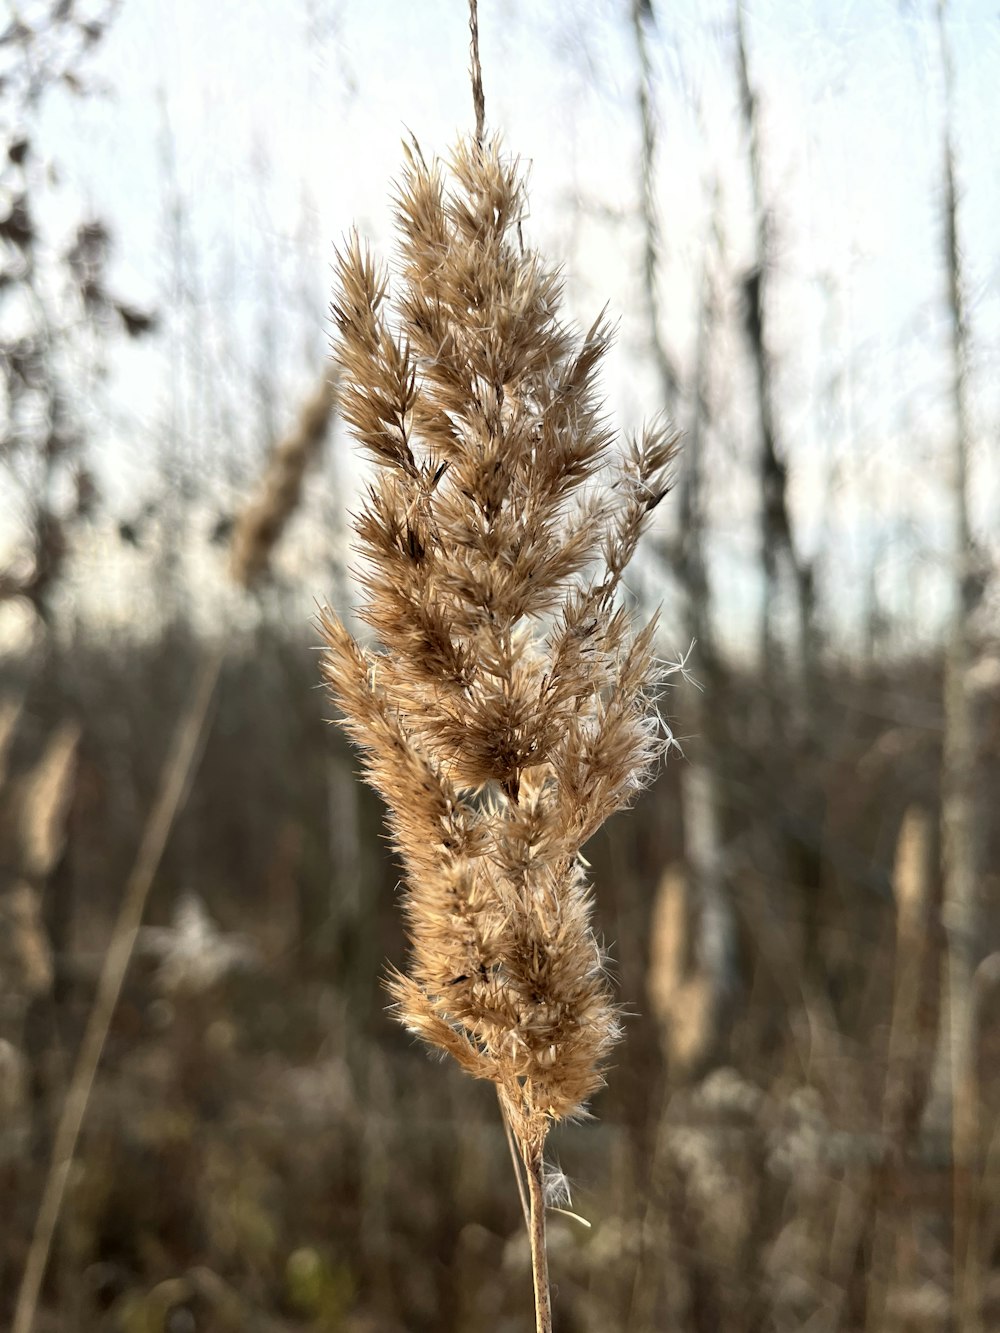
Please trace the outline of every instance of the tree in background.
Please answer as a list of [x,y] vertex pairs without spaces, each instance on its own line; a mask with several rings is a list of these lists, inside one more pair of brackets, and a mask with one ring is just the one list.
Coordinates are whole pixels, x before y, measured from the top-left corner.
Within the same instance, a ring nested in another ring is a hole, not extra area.
[[982,1328],[981,1257],[976,1251],[976,1217],[980,1204],[977,1185],[980,1153],[977,972],[984,957],[982,882],[984,866],[984,838],[989,818],[982,791],[974,670],[978,654],[972,620],[984,597],[987,569],[973,539],[969,505],[972,416],[969,387],[970,327],[960,236],[955,135],[955,71],[947,24],[947,0],[937,0],[936,13],[944,92],[941,151],[943,244],[952,420],[947,469],[950,536],[948,554],[953,583],[944,659],[944,730],[941,781],[941,837],[943,880],[943,919],[947,940],[947,964],[935,1076],[935,1095],[929,1107],[929,1123],[950,1130],[953,1192],[952,1245],[958,1326],[962,1333],[975,1333]]
[[39,118],[46,99],[59,89],[77,97],[87,94],[86,65],[118,9],[115,0],[83,15],[72,5],[51,2],[23,17],[17,9],[0,37],[0,396],[0,472],[9,495],[17,497],[17,531],[13,555],[0,571],[0,600],[23,597],[43,621],[50,617],[52,597],[75,527],[93,514],[99,499],[94,474],[88,462],[88,420],[80,385],[101,377],[106,339],[116,328],[135,338],[152,330],[155,317],[114,294],[107,279],[113,232],[105,219],[84,216],[60,236],[42,221],[49,195],[58,184],[58,168],[39,141]]
[[642,226],[642,283],[648,347],[660,395],[660,410],[675,423],[687,425],[678,468],[679,513],[674,540],[661,542],[661,550],[679,584],[684,642],[691,645],[693,682],[684,692],[685,726],[694,739],[681,772],[684,872],[666,874],[658,890],[650,962],[650,999],[664,1029],[665,1047],[674,1075],[693,1075],[710,1060],[718,1044],[726,1003],[734,985],[734,917],[723,872],[723,709],[718,705],[725,687],[722,663],[714,635],[706,550],[707,533],[703,491],[704,439],[711,411],[711,364],[718,314],[717,272],[722,248],[719,200],[715,190],[712,229],[705,239],[698,302],[698,328],[690,387],[686,386],[665,337],[660,295],[664,241],[657,199],[659,118],[650,44],[656,35],[657,18],[651,0],[631,0],[630,15],[637,70],[636,104],[640,131],[640,219]]

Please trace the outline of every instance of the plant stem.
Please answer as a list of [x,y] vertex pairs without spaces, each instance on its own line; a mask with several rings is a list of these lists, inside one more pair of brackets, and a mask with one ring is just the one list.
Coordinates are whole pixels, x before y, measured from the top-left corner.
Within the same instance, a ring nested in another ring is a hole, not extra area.
[[525,1224],[530,1234],[530,1209],[522,1175],[522,1159],[518,1152],[514,1136],[506,1110],[498,1088],[497,1093],[499,1107],[514,1171],[518,1192]]
[[478,7],[477,0],[469,0],[471,71],[472,88],[476,125],[475,135],[478,148],[482,151],[485,134],[485,106],[479,46]]
[[529,1229],[536,1318],[536,1333],[552,1333],[552,1322],[546,1242],[542,1152],[539,1148],[535,1151],[525,1151],[524,1158],[530,1203],[530,1218]]
[[162,776],[160,789],[144,830],[135,865],[128,880],[101,971],[98,987],[55,1134],[45,1183],[15,1308],[13,1333],[32,1333],[39,1297],[77,1145],[103,1049],[131,956],[147,899],[169,837],[199,757],[224,656],[224,644],[207,652],[187,708],[180,720]]

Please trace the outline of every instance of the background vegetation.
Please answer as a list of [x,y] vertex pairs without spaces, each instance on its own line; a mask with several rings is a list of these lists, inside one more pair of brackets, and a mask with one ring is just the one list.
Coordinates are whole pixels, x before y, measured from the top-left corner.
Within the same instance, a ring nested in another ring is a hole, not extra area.
[[[683,755],[586,849],[629,1022],[593,1122],[559,1131],[553,1144],[590,1228],[555,1215],[549,1240],[559,1330],[986,1330],[1000,1326],[1000,984],[1000,643],[996,577],[998,496],[996,185],[981,138],[996,106],[983,72],[1000,44],[996,15],[974,6],[845,6],[838,27],[820,6],[668,7],[643,1],[523,9],[510,1],[481,15],[488,119],[534,160],[532,228],[566,271],[581,322],[607,301],[623,318],[609,408],[627,425],[662,408],[686,433],[676,487],[629,591],[643,607],[663,602],[663,656],[685,656],[693,677],[665,700]],[[362,191],[365,152],[394,163],[400,123],[470,122],[464,5],[427,7],[448,75],[439,89],[406,71],[403,8],[384,3],[369,27],[350,4],[281,6],[289,47],[259,76],[275,123],[266,150],[250,144],[242,178],[192,174],[193,140],[171,85],[145,77],[155,198],[121,220],[97,207],[121,175],[100,134],[89,158],[79,135],[132,89],[136,2],[90,6],[42,1],[13,7],[0,48],[0,1324],[14,1319],[60,1121],[122,900],[145,909],[66,1180],[33,1327],[40,1331],[517,1330],[530,1326],[527,1242],[491,1090],[430,1062],[384,1014],[383,968],[404,952],[381,816],[316,689],[314,601],[351,606],[346,536],[357,475],[322,361],[330,238],[380,199]],[[337,208],[291,188],[282,160],[307,161],[281,113],[298,83],[345,108],[313,129],[342,164]],[[164,779],[186,777],[172,745],[185,719],[198,740],[161,861],[139,850]],[[402,68],[387,147],[379,136],[387,80],[371,52]]]

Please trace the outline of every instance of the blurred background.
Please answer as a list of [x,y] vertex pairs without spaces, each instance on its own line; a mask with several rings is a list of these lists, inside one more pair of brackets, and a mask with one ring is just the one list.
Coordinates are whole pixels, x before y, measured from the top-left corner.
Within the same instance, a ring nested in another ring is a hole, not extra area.
[[[481,0],[480,31],[488,121],[530,170],[526,240],[563,268],[569,317],[588,326],[606,302],[620,329],[605,375],[609,411],[625,430],[662,411],[685,433],[675,488],[633,571],[627,594],[642,614],[660,604],[663,660],[683,664],[662,704],[678,743],[655,785],[586,848],[628,1023],[593,1121],[553,1134],[581,1222],[553,1214],[549,1237],[559,1333],[1000,1330],[1000,583],[1000,172],[1000,17],[980,0],[571,0]],[[57,1333],[517,1331],[531,1327],[527,1243],[492,1091],[429,1059],[385,1013],[384,969],[406,955],[381,817],[317,687],[315,606],[351,607],[350,513],[362,473],[338,419],[327,356],[332,249],[354,222],[388,258],[402,138],[442,155],[473,124],[464,0],[172,0],[7,0],[0,16],[0,1326]]]

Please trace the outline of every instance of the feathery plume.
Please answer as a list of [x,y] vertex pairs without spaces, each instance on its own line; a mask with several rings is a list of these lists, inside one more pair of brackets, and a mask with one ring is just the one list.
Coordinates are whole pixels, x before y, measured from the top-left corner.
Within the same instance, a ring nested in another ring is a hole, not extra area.
[[618,597],[620,581],[651,513],[666,493],[676,437],[662,425],[647,430],[618,454],[594,381],[612,333],[603,313],[582,337],[560,321],[561,278],[520,239],[526,196],[518,163],[472,137],[460,143],[447,171],[410,146],[396,200],[400,260],[395,285],[354,234],[338,258],[338,288],[333,307],[342,414],[376,468],[355,525],[363,597],[358,613],[375,638],[363,647],[331,610],[322,612],[323,673],[372,784],[381,795],[404,871],[404,906],[412,952],[408,972],[394,972],[389,984],[400,1021],[426,1042],[452,1055],[469,1074],[492,1081],[530,1177],[552,1121],[582,1114],[619,1032],[618,1015],[594,929],[581,846],[641,789],[663,747],[650,695],[655,678],[653,621],[635,635]]
[[252,588],[267,574],[274,549],[300,502],[306,472],[318,453],[329,428],[336,401],[336,384],[325,375],[305,402],[291,430],[274,448],[256,494],[239,515],[234,526],[230,549],[230,573],[241,587]]

